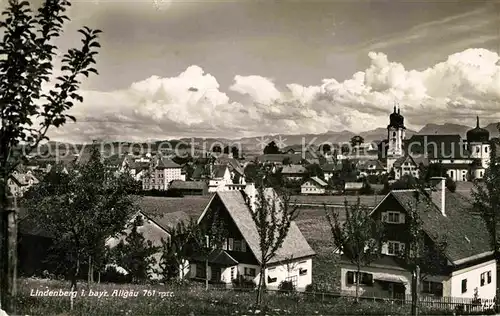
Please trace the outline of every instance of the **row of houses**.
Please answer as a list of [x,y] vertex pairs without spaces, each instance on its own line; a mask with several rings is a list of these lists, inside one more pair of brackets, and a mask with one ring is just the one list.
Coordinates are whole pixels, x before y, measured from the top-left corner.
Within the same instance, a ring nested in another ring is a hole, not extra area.
[[[411,266],[399,256],[408,249],[408,214],[414,207],[422,221],[426,245],[437,251],[434,258],[439,264],[439,272],[429,273],[422,264],[421,293],[426,296],[472,298],[476,295],[486,300],[495,297],[497,280],[497,268],[487,229],[481,217],[473,212],[471,201],[459,193],[452,193],[445,188],[444,179],[440,179],[436,189],[421,197],[420,203],[415,203],[415,190],[401,190],[391,191],[372,209],[371,216],[385,223],[387,230],[387,241],[383,244],[380,258],[366,266],[362,266],[360,275],[356,274],[357,268],[342,252],[340,264],[331,266],[332,274],[339,268],[341,277],[341,290],[349,292],[354,290],[358,277],[361,285],[361,296],[395,298],[411,293]],[[287,238],[265,271],[260,271],[260,253],[258,231],[251,217],[256,194],[255,185],[248,183],[236,190],[216,191],[210,195],[179,198],[143,197],[140,201],[140,211],[136,214],[145,220],[140,232],[155,244],[161,244],[161,239],[168,238],[168,228],[194,217],[199,225],[211,225],[210,219],[214,213],[225,222],[228,234],[223,246],[215,249],[206,257],[192,257],[180,273],[184,277],[203,280],[208,276],[210,282],[230,284],[237,277],[258,281],[261,272],[265,274],[265,284],[271,288],[276,287],[283,281],[290,281],[300,290],[312,283],[313,263],[316,253],[305,238],[299,228],[300,223],[292,223]],[[24,270],[41,258],[39,253],[31,250],[40,248],[37,244],[50,237],[43,234],[43,228],[22,224],[28,222],[21,218],[20,225],[21,243],[21,265]],[[270,199],[279,199],[273,189],[266,189],[266,196]],[[120,239],[110,238],[107,245],[116,245]],[[443,240],[447,246],[440,248],[435,246]],[[208,258],[208,270],[204,262]],[[28,241],[36,245],[27,246]]]

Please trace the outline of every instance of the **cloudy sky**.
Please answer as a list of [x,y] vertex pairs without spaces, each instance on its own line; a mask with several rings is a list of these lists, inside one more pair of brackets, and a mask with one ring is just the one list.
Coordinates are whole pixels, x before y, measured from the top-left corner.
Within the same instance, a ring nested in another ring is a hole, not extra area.
[[72,20],[59,44],[62,50],[79,43],[77,29],[84,25],[103,30],[97,68],[101,74],[84,81],[83,88],[84,102],[71,109],[78,121],[50,134],[53,140],[88,141],[96,137],[120,140],[138,140],[196,136],[216,136],[232,138],[270,133],[321,133],[346,129],[356,132],[386,126],[389,114],[397,101],[409,127],[418,128],[428,123],[455,123],[474,125],[477,114],[485,124],[500,120],[500,65],[498,52],[500,44],[500,1],[387,1],[305,0],[283,1],[223,0],[155,0],[92,0],[75,2],[70,12]]

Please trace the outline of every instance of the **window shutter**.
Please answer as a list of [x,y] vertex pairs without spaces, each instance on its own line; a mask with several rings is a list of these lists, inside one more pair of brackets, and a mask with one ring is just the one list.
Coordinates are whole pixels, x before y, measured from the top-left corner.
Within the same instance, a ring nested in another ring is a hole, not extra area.
[[233,238],[229,238],[228,241],[228,250],[231,251],[233,250],[233,240],[234,242]]
[[381,212],[381,220],[382,222],[386,222],[388,221],[388,217],[387,212]]
[[354,272],[350,271],[348,271],[347,274],[347,283],[348,285],[353,284],[354,284]]
[[404,255],[405,253],[405,243],[399,243],[399,247],[400,255]]
[[384,243],[382,244],[381,253],[387,255],[388,253],[388,243]]
[[405,222],[405,213],[403,213],[401,212],[399,216],[400,222],[402,224],[406,223]]

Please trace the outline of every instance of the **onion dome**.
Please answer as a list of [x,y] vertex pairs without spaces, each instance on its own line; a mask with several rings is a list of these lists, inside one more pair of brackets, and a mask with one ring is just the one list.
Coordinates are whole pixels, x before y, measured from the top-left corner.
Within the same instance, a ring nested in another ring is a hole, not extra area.
[[477,115],[477,124],[475,128],[468,131],[466,137],[467,135],[467,141],[471,143],[481,143],[488,142],[489,140],[489,133],[486,129],[480,128],[479,123],[479,118]]
[[405,128],[404,125],[404,117],[400,114],[400,110],[399,108],[396,113],[396,107],[396,106],[394,107],[394,111],[390,116],[390,123],[388,127],[388,128],[392,127],[397,128]]

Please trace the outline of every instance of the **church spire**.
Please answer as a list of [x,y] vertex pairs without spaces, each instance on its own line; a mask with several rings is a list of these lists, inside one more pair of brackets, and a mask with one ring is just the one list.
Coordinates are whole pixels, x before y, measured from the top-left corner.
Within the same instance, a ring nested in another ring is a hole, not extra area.
[[477,126],[475,127],[479,128],[480,127],[479,122],[479,116],[475,117],[477,118]]

